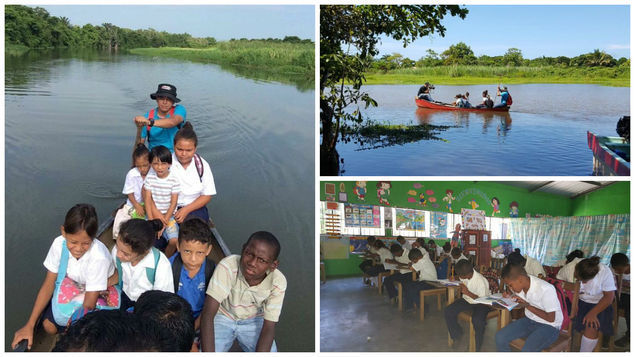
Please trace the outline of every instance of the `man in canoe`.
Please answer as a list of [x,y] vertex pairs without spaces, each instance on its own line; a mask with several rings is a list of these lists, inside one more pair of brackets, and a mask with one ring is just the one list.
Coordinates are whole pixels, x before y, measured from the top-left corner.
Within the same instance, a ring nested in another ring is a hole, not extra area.
[[435,88],[435,87],[428,82],[424,82],[426,83],[422,86],[421,86],[418,92],[417,97],[419,99],[423,99],[429,101],[433,101],[432,97],[431,96],[430,91]]
[[183,123],[186,119],[186,108],[179,104],[180,100],[177,96],[176,87],[170,84],[159,84],[156,92],[150,94],[151,99],[156,100],[157,107],[147,112],[143,115],[134,116],[134,121],[138,129],[136,143],[143,143],[147,141],[150,150],[156,146],[162,145],[168,148],[172,152],[174,152],[173,144],[175,135]]
[[499,85],[497,91],[497,96],[501,96],[501,103],[498,104],[493,107],[495,108],[506,107],[511,106],[512,102],[506,86],[501,87]]

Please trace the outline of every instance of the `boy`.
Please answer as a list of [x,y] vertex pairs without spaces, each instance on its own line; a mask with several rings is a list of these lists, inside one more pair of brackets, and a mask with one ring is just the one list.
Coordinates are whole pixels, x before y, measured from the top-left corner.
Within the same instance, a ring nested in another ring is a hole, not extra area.
[[381,273],[394,268],[393,264],[388,263],[388,261],[393,259],[392,253],[385,247],[384,243],[380,240],[376,240],[374,244],[375,251],[379,258],[381,264],[378,264],[370,267],[366,270],[366,274],[370,276],[377,276]]
[[400,236],[397,237],[397,241],[400,246],[404,249],[409,251],[410,250],[412,249],[412,244],[407,241],[404,237],[400,235]]
[[490,295],[488,282],[481,274],[473,270],[472,266],[468,260],[459,260],[455,267],[455,272],[459,277],[461,282],[460,286],[462,298],[457,300],[446,308],[444,312],[447,327],[451,338],[456,341],[462,336],[462,330],[457,319],[458,314],[462,311],[472,311],[472,322],[475,333],[476,352],[480,351],[482,345],[486,321],[486,317],[490,309],[490,305],[480,304],[473,299]]
[[513,264],[519,265],[524,268],[527,274],[542,278],[546,276],[546,273],[541,263],[537,260],[527,255],[520,255],[520,249],[516,248],[508,257],[508,263]]
[[558,338],[563,319],[563,313],[554,286],[546,281],[530,275],[519,265],[508,264],[502,269],[501,278],[511,289],[516,294],[511,298],[520,304],[528,304],[525,309],[525,317],[518,319],[497,332],[495,337],[498,352],[511,352],[509,344],[512,340],[519,338],[527,338],[521,352],[540,352],[555,342]]
[[621,276],[621,284],[618,285],[617,298],[618,296],[618,308],[624,309],[627,328],[625,335],[615,341],[615,346],[622,348],[626,346],[630,341],[630,264],[629,259],[624,253],[617,253],[612,256],[610,261],[611,267],[616,275]]
[[213,261],[206,259],[212,249],[212,233],[206,222],[199,218],[194,217],[183,222],[180,227],[177,246],[178,252],[169,259],[172,267],[174,286],[177,294],[189,302],[191,306],[193,318],[195,319],[194,330],[200,329],[200,315],[204,305],[206,289],[215,267]]
[[373,266],[374,257],[377,256],[375,247],[374,246],[376,239],[374,236],[368,236],[366,240],[367,242],[367,248],[365,253],[363,257],[366,258],[359,266],[359,267],[362,271],[362,272],[366,273],[367,269]]
[[460,260],[467,260],[467,258],[462,252],[460,248],[456,247],[454,249],[453,247],[450,254],[452,259],[452,263],[456,263]]
[[280,245],[275,236],[268,232],[260,231],[252,234],[244,245],[240,255],[232,255],[223,259],[218,265],[209,283],[201,321],[201,339],[203,352],[228,351],[236,338],[244,352],[277,352],[275,341],[275,325],[278,320],[282,307],[287,284],[285,276],[278,270]]
[[394,257],[393,259],[386,259],[387,263],[395,264],[398,269],[399,267],[399,273],[385,277],[383,285],[388,293],[389,300],[397,297],[397,290],[394,285],[395,281],[403,282],[411,280],[411,271],[409,265],[410,261],[408,258],[409,251],[405,250],[398,244],[392,244],[390,250]]
[[404,300],[406,308],[412,307],[417,303],[419,295],[419,291],[434,288],[423,281],[437,280],[437,275],[436,270],[428,255],[424,256],[418,249],[414,249],[409,252],[408,257],[411,262],[410,269],[415,272],[419,272],[419,278],[417,282],[409,281],[404,282]]

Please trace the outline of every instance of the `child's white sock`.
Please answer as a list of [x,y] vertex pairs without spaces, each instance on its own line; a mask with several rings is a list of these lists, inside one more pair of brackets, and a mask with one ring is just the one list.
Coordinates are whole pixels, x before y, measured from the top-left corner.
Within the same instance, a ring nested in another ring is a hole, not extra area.
[[585,336],[582,336],[580,348],[580,352],[592,352],[594,349],[598,341],[598,339],[590,339]]

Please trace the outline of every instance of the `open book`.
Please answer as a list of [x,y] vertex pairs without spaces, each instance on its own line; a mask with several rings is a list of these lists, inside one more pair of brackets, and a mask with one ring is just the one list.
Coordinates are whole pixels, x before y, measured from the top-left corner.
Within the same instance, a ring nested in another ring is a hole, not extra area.
[[499,293],[492,295],[478,298],[473,301],[483,304],[491,305],[496,304],[505,308],[511,311],[514,307],[518,305],[518,303],[514,301],[510,298],[505,298]]
[[459,286],[460,282],[461,281],[451,281],[447,279],[438,279],[437,282],[442,284],[446,286]]

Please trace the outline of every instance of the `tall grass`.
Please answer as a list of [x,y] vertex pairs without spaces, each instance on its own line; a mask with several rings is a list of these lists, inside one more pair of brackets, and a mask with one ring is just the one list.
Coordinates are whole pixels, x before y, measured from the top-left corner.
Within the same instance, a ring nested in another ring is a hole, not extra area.
[[553,66],[529,67],[485,66],[469,65],[459,65],[455,66],[446,66],[390,70],[386,73],[378,72],[370,72],[366,74],[367,84],[418,84],[427,81],[437,84],[480,84],[503,83],[510,84],[533,83],[580,83],[599,84],[615,86],[630,86],[630,67],[626,66],[614,67],[559,67]]

